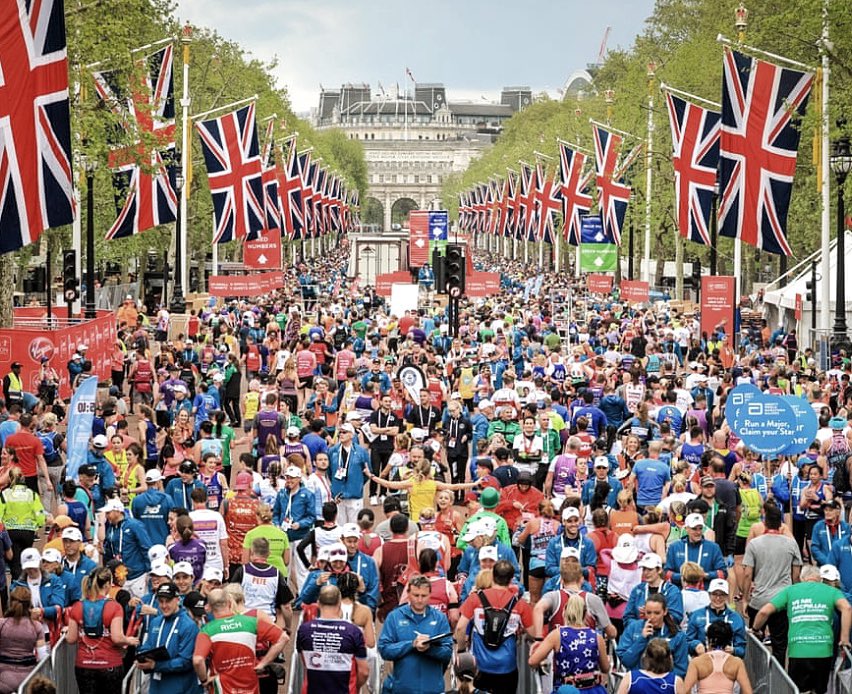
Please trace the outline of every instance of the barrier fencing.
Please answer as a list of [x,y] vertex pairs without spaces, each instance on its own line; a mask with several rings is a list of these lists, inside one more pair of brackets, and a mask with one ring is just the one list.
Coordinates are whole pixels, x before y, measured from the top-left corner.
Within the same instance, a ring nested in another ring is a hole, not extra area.
[[749,632],[747,636],[746,649],[744,660],[754,694],[799,694],[799,690],[785,671],[783,666],[773,657],[770,650],[753,634]]
[[68,644],[64,634],[50,652],[50,656],[39,662],[17,689],[18,694],[24,694],[32,680],[39,676],[43,676],[53,681],[56,686],[57,694],[79,694],[74,669],[77,646]]

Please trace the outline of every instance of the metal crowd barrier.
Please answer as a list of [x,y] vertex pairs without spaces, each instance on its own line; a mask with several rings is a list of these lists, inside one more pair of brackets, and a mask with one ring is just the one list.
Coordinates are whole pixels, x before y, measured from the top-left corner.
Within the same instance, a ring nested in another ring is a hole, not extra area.
[[68,644],[64,634],[51,651],[50,655],[39,663],[35,667],[21,684],[18,689],[18,694],[24,694],[32,680],[38,676],[45,676],[56,684],[57,694],[79,694],[74,671],[77,646]]
[[749,632],[747,636],[746,650],[744,660],[754,694],[799,694],[799,690],[781,665],[759,639]]

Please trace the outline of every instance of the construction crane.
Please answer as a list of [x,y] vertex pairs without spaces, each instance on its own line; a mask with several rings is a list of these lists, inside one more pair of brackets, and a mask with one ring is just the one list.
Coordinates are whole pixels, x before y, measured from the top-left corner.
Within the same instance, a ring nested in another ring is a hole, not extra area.
[[608,40],[611,32],[612,26],[607,26],[604,33],[597,59],[596,64],[595,62],[596,67],[601,67],[605,59],[607,48]]

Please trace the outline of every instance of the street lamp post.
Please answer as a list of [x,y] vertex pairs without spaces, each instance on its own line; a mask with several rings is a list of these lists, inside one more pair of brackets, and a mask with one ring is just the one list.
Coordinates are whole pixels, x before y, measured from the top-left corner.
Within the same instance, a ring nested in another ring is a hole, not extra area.
[[94,176],[97,164],[93,157],[86,156],[83,161],[86,177],[87,196],[86,253],[86,286],[85,319],[96,319],[95,291],[95,250],[94,227]]
[[[831,149],[830,164],[837,183],[837,213],[836,272],[835,318],[832,334],[832,347],[837,350],[844,349],[848,355],[852,346],[848,337],[846,314],[845,287],[845,212],[844,189],[845,182],[852,168],[852,154],[849,137],[843,135],[833,143]],[[823,281],[829,281],[829,277],[824,277]]]
[[170,312],[174,314],[180,314],[185,313],[186,307],[181,271],[183,254],[182,233],[181,223],[182,221],[181,209],[183,205],[183,198],[182,194],[184,183],[183,169],[178,166],[176,171],[175,184],[177,196],[177,203],[178,207],[175,224],[175,245],[174,282],[171,301],[169,307]]

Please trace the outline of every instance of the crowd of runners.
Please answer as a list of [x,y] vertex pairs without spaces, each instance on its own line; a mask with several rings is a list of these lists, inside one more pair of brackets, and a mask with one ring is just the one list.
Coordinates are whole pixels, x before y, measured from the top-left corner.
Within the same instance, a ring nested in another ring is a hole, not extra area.
[[[426,286],[423,306],[395,317],[371,287],[348,281],[345,249],[301,264],[276,295],[198,306],[179,332],[166,309],[144,316],[131,298],[119,310],[110,386],[99,399],[85,464],[66,470],[65,409],[48,386],[61,377],[78,386],[90,371],[83,347],[66,365],[46,364],[41,401],[8,396],[2,408],[0,474],[0,693],[13,692],[62,635],[76,647],[75,674],[80,694],[118,690],[134,663],[152,694],[276,692],[291,668],[283,653],[295,649],[306,691],[329,694],[375,690],[397,694],[435,694],[452,689],[515,694],[531,668],[542,692],[601,694],[613,683],[624,694],[752,692],[743,659],[750,630],[768,646],[802,691],[826,692],[837,654],[849,646],[852,538],[846,519],[851,497],[850,361],[840,354],[825,372],[782,326],[756,324],[701,333],[697,314],[689,304],[629,305],[586,291],[584,279],[550,274],[476,251],[476,266],[501,273],[502,291],[484,299],[462,301],[457,338],[441,303]],[[808,400],[819,418],[819,430],[806,455],[765,459],[744,447],[724,420],[726,396],[735,385],[745,383]]]

